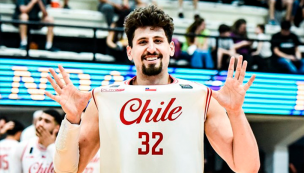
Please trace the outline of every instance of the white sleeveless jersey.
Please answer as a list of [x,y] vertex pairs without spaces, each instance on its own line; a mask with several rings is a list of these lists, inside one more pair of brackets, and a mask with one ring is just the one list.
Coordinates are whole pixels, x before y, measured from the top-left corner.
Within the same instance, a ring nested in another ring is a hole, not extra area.
[[86,167],[84,171],[82,172],[85,173],[100,173],[100,152],[98,149],[98,151],[94,157],[89,163]]
[[53,162],[53,157],[55,149],[54,144],[51,145],[47,148],[43,147],[42,145],[38,143],[38,138],[36,137],[27,141],[21,142],[17,147],[13,154],[13,157],[9,160],[15,165],[11,168],[10,169],[10,173],[21,173],[19,172],[26,173],[54,173]]
[[9,158],[11,154],[13,149],[18,145],[18,142],[15,140],[8,139],[4,139],[0,141],[0,173],[9,173],[9,167],[14,166],[13,164],[9,162]]
[[211,90],[205,86],[200,84],[188,81],[177,79],[171,77],[173,82],[167,85],[128,85],[132,79],[120,84],[115,84],[94,89],[93,93],[93,98],[97,107],[99,114],[100,154],[100,169],[102,173],[203,173],[204,165],[204,123],[211,96]]

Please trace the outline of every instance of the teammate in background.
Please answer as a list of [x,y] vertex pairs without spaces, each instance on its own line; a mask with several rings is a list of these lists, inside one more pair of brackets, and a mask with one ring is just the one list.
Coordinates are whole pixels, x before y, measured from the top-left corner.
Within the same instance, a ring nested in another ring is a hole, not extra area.
[[0,173],[10,173],[9,171],[9,167],[14,166],[14,164],[9,162],[9,158],[13,149],[18,145],[18,141],[20,140],[21,132],[23,131],[24,127],[20,122],[13,120],[14,126],[12,129],[7,131],[7,135],[5,139],[0,141]]
[[8,119],[4,116],[0,116],[0,136],[4,135],[6,132],[14,127],[14,123],[11,121],[8,122]]
[[39,117],[43,112],[42,110],[38,110],[34,112],[33,115],[33,120],[32,125],[31,125],[24,129],[24,130],[21,135],[21,142],[27,140],[32,139],[30,138],[36,137],[36,132],[35,125]]
[[59,130],[62,119],[62,116],[55,110],[45,110],[39,117],[36,124],[36,132],[37,138],[33,138],[29,140],[20,143],[14,150],[9,160],[14,166],[10,168],[10,173],[28,173],[37,172],[52,173],[54,172],[53,163],[53,156],[55,151],[54,144],[58,130]]
[[[260,163],[257,144],[253,133],[242,108],[246,92],[253,83],[255,76],[251,77],[247,83],[243,85],[246,70],[247,62],[243,63],[241,55],[233,78],[235,57],[231,59],[226,81],[223,87],[218,91],[213,91],[204,85],[175,78],[169,75],[168,70],[169,59],[174,53],[174,44],[171,40],[174,28],[172,18],[153,5],[148,7],[135,9],[125,20],[125,29],[128,39],[127,55],[130,60],[134,60],[136,71],[136,77],[117,85],[104,86],[87,93],[80,92],[72,83],[63,67],[59,66],[64,82],[60,79],[54,70],[49,69],[55,81],[49,76],[47,77],[53,87],[58,94],[55,96],[46,91],[46,95],[61,104],[66,116],[62,123],[56,143],[56,151],[54,159],[54,167],[56,172],[82,172],[100,148],[100,172],[129,172],[136,173],[169,172],[180,173],[189,172],[194,173],[203,172],[204,166],[204,145],[203,141],[205,132],[213,148],[228,164],[233,171],[250,173],[258,172]],[[81,114],[85,107],[86,111],[82,119]],[[87,105],[93,94],[93,100]]]
[[98,149],[98,151],[93,158],[88,164],[83,172],[84,173],[100,173],[100,152]]

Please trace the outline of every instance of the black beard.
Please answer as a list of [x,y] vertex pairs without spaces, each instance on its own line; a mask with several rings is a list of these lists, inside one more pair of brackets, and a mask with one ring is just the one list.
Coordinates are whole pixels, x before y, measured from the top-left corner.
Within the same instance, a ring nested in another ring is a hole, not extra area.
[[161,73],[162,69],[162,62],[160,62],[160,66],[158,67],[154,67],[157,65],[155,64],[150,64],[147,68],[143,63],[142,67],[142,71],[144,75],[149,76],[155,76]]
[[[144,75],[149,76],[155,76],[161,73],[162,71],[162,61],[160,62],[160,66],[158,67],[154,67],[157,65],[155,64],[151,64],[147,66],[149,67],[146,67],[143,63],[142,67],[142,71]],[[163,54],[160,54],[156,52],[152,54],[150,53],[148,53],[141,56],[143,62],[145,58],[148,55],[154,55],[158,56],[160,60],[162,60],[163,56],[161,55]]]

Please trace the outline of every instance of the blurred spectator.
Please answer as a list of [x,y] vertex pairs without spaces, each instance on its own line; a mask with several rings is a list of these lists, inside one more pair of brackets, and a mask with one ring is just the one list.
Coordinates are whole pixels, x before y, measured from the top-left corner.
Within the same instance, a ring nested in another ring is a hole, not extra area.
[[[128,41],[124,34],[124,31],[119,32],[117,31],[109,31],[106,42],[108,47],[107,50],[107,54],[114,56],[116,60],[116,62],[127,62],[128,60],[128,58],[126,52],[126,46],[128,45]],[[111,28],[117,28],[115,27],[123,28],[124,20],[128,13],[127,11],[121,13],[117,21],[113,23],[112,22]]]
[[15,121],[11,121],[14,123],[14,128],[11,128],[13,129],[7,131],[7,135],[5,139],[1,141],[0,142],[0,172],[3,173],[9,173],[9,167],[14,166],[14,164],[9,162],[9,158],[13,149],[17,146],[18,142],[20,139],[21,133],[24,128],[24,127],[20,122],[13,120]]
[[[220,69],[224,68],[227,69],[229,61],[230,61],[230,57],[234,56],[236,54],[235,52],[233,40],[231,38],[219,38],[218,41],[217,57],[217,68]],[[231,29],[228,25],[222,24],[221,24],[218,29],[220,37],[230,37],[231,33]],[[211,46],[213,51],[217,50],[216,49],[216,39],[212,39]],[[223,62],[223,58],[225,59]]]
[[[180,18],[184,18],[184,16],[183,11],[184,13],[183,6],[183,0],[179,0],[179,6],[178,17]],[[194,15],[197,16],[199,16],[199,11],[198,13],[197,6],[198,0],[193,0],[194,11]]]
[[40,115],[42,115],[43,111],[42,110],[38,110],[34,112],[33,115],[33,120],[32,125],[29,126],[25,129],[24,130],[22,133],[21,137],[21,141],[29,140],[30,139],[34,137],[36,137],[36,132],[35,125]]
[[63,8],[67,9],[71,9],[70,8],[68,4],[68,1],[70,0],[64,0]]
[[0,116],[0,136],[4,135],[4,133],[5,135],[7,131],[12,129],[13,127],[14,129],[14,123],[12,121],[8,121],[8,119],[4,116]]
[[38,138],[33,138],[30,140],[22,142],[14,149],[12,155],[9,160],[14,166],[10,168],[10,173],[31,172],[53,172],[54,168],[53,167],[53,156],[55,151],[55,147],[54,143],[56,138],[57,133],[59,130],[62,119],[62,116],[55,110],[47,110],[42,112],[43,113],[39,118],[36,124],[36,134]]
[[[54,23],[54,21],[53,17],[49,16],[47,12],[45,7],[46,5],[46,0],[17,0],[16,2],[16,6],[15,11],[13,17],[14,20],[28,21],[32,21],[36,22],[40,21],[50,23]],[[20,35],[21,39],[20,48],[21,49],[25,50],[28,43],[27,42],[27,32],[28,26],[26,25],[20,24],[14,24],[15,27],[19,27]],[[59,49],[54,47],[53,44],[53,39],[54,35],[53,31],[53,27],[49,26],[48,28],[45,49],[51,51],[59,51]],[[30,27],[33,29],[41,29],[42,27],[43,26],[34,25]],[[39,12],[41,11],[42,13],[42,18],[39,17]]]
[[282,69],[283,70],[285,70],[290,73],[299,73],[304,74],[304,59],[302,59],[301,53],[297,47],[301,44],[297,36],[290,31],[291,25],[292,24],[288,21],[283,21],[281,24],[281,31],[273,35],[271,41],[272,45],[272,49],[276,64],[277,62]]
[[248,38],[247,33],[247,29],[246,20],[244,19],[239,19],[233,24],[232,29],[232,31],[231,36],[235,38],[233,38],[234,43],[234,47],[236,51],[236,53],[242,55],[244,60],[247,60],[248,64],[249,70],[251,70],[251,63],[252,59],[250,51],[251,51],[251,42],[247,40]]
[[100,11],[105,17],[107,25],[109,26],[113,23],[113,19],[115,14],[119,14],[127,10],[130,11],[129,3],[128,0],[99,0],[100,2],[98,7],[98,11]]
[[304,15],[304,0],[295,0],[293,4],[292,15],[292,21],[296,27],[299,27],[302,21],[303,21]]
[[[207,37],[186,36],[186,41],[187,42],[183,43],[182,50],[182,55],[180,56],[185,56],[189,58],[191,58],[191,67],[200,68],[214,68],[214,65],[210,51],[209,52],[208,41],[209,41]],[[194,22],[188,27],[186,34],[193,35],[201,35],[208,36],[210,35],[210,31],[205,28],[205,22],[203,18],[196,18]]]
[[285,20],[289,21],[291,20],[291,16],[293,3],[294,0],[268,0],[269,8],[269,20],[268,24],[272,25],[276,25],[278,24],[276,20],[275,19],[275,7],[279,7],[277,8],[280,9],[286,7],[286,13]]
[[259,71],[265,71],[266,69],[267,62],[264,60],[271,57],[271,46],[270,42],[264,40],[267,40],[265,33],[265,27],[263,24],[259,24],[256,28],[255,33],[257,35],[257,39],[259,40],[263,40],[265,41],[254,42],[252,46],[256,48],[256,51],[252,52],[252,56],[253,56],[252,60],[252,64],[253,66],[257,65],[257,68],[255,68]]

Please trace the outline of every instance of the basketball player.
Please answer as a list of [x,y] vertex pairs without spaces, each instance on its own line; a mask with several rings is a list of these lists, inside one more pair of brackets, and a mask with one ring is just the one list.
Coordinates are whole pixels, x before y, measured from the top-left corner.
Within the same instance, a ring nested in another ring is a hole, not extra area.
[[[82,172],[100,147],[100,171],[107,173],[186,173],[202,173],[204,168],[204,158],[203,141],[205,132],[211,144],[215,150],[228,164],[233,171],[238,172],[253,173],[259,170],[259,157],[257,144],[253,133],[242,108],[246,92],[253,83],[255,76],[251,77],[247,83],[243,85],[247,63],[239,57],[235,75],[233,65],[236,58],[231,58],[225,85],[218,91],[213,91],[205,86],[200,84],[175,78],[168,74],[169,57],[174,55],[174,44],[171,40],[174,28],[172,19],[161,10],[154,6],[135,9],[127,18],[125,22],[125,29],[128,39],[127,55],[129,59],[134,61],[136,69],[136,77],[119,84],[99,87],[88,93],[80,92],[72,83],[63,67],[59,66],[64,82],[60,79],[53,69],[49,69],[54,79],[48,75],[48,79],[58,95],[54,96],[46,91],[46,95],[59,103],[66,114],[61,126],[56,143],[56,151],[54,159],[54,168],[57,173],[70,172]],[[86,111],[82,119],[81,112],[86,107]],[[93,97],[87,108],[88,101]]]
[[55,147],[53,143],[55,142],[57,132],[58,132],[62,119],[60,114],[55,110],[45,110],[39,117],[36,123],[36,132],[37,138],[33,138],[29,140],[22,142],[17,146],[13,152],[10,158],[10,162],[15,166],[10,167],[10,173],[31,173],[35,172],[40,173],[54,173],[53,160],[53,156],[55,152]]
[[5,139],[0,141],[0,173],[9,173],[9,167],[14,166],[13,164],[9,162],[9,158],[13,149],[18,145],[20,138],[22,130],[23,132],[24,127],[21,123],[15,120],[13,120],[14,126],[12,129],[7,131],[6,133],[7,135]]

